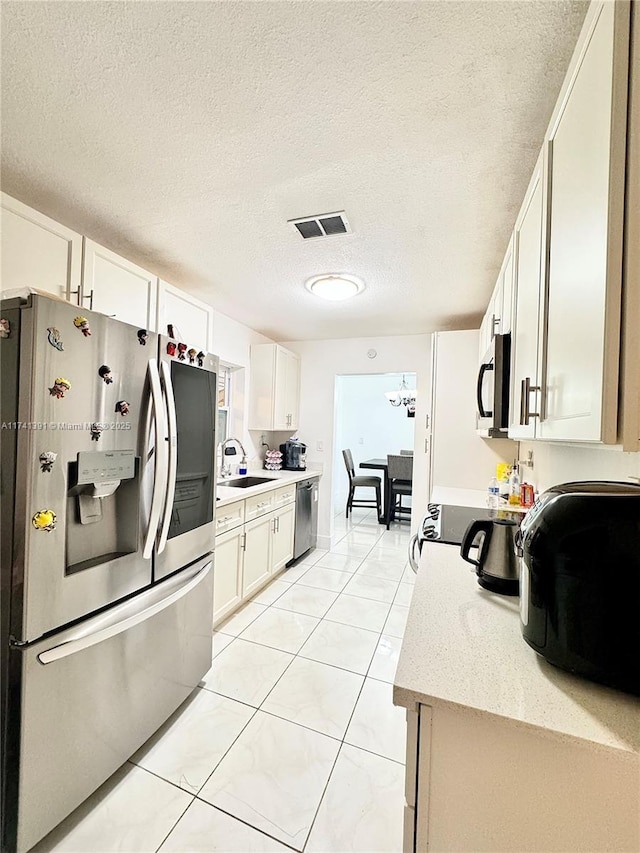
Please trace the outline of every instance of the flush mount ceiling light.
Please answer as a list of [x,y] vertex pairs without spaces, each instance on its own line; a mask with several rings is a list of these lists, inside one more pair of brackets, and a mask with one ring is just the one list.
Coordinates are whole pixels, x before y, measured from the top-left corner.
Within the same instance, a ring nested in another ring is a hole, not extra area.
[[305,282],[305,287],[314,295],[330,301],[339,301],[347,299],[357,295],[364,290],[365,286],[364,282],[360,279],[351,275],[337,274],[325,274],[312,277]]

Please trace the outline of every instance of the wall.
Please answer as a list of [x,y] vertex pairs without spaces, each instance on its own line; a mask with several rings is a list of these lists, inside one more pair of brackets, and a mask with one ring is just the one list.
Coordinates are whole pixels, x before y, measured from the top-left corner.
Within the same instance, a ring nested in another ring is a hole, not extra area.
[[521,442],[520,458],[525,459],[528,451],[533,451],[533,469],[526,467],[522,467],[522,479],[532,483],[539,492],[557,483],[577,480],[616,480],[629,483],[631,478],[640,478],[640,453],[623,452],[618,448],[566,445],[543,442]]
[[[357,470],[359,463],[371,458],[384,457],[389,453],[397,453],[402,449],[414,449],[414,418],[408,418],[406,406],[392,407],[384,392],[398,390],[403,377],[403,373],[337,376],[336,381],[336,421],[333,469],[333,489],[334,513],[340,508],[344,510],[348,493],[348,480],[341,451],[344,447],[351,449],[357,474],[380,474],[375,471]],[[414,373],[404,373],[408,388],[415,389],[416,377]],[[373,498],[373,489],[369,497],[363,492],[361,496]]]
[[[415,425],[414,449],[416,454],[414,476],[414,505],[424,507],[427,501],[427,458],[424,452],[425,419],[430,379],[430,335],[412,335],[408,336],[311,341],[282,342],[284,346],[298,353],[301,359],[300,437],[308,445],[307,457],[309,467],[322,466],[324,471],[320,484],[319,521],[319,547],[328,547],[333,528],[332,505],[335,413],[335,377],[342,375],[411,372],[416,374],[417,399]],[[377,355],[371,359],[366,353],[374,349]],[[322,444],[323,450],[318,450],[318,442]]]

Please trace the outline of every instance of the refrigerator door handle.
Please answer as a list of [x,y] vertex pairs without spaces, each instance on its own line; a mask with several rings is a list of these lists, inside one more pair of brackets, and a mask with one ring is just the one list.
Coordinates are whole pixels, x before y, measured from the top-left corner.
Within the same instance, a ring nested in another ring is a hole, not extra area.
[[140,595],[144,599],[140,604],[139,609],[133,610],[131,600],[124,602],[107,614],[102,614],[91,619],[88,625],[78,629],[77,636],[71,636],[63,642],[38,654],[38,659],[44,666],[84,650],[115,636],[143,622],[177,602],[204,580],[211,570],[213,562],[209,561],[203,567],[199,566],[190,571],[184,572],[178,577],[164,583]]
[[156,535],[158,530],[163,503],[163,499],[167,485],[167,450],[165,438],[167,431],[166,415],[158,369],[156,359],[150,359],[148,365],[155,439],[155,453],[154,480],[149,521],[143,548],[143,558],[148,559],[152,556]]
[[175,493],[177,466],[177,420],[174,394],[169,365],[163,361],[161,362],[162,382],[168,417],[168,474],[165,504],[158,545],[158,553],[162,553],[166,545],[173,506]]

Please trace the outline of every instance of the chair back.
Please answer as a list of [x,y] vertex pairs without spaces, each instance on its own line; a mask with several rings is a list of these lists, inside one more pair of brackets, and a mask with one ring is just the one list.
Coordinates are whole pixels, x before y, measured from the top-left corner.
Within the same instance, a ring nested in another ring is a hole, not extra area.
[[413,456],[414,450],[402,449],[400,451],[400,455],[402,455]]
[[350,449],[343,449],[342,452],[343,458],[350,482],[355,475],[355,472],[353,458]]
[[390,480],[412,481],[413,457],[408,455],[388,455],[387,460],[388,476]]

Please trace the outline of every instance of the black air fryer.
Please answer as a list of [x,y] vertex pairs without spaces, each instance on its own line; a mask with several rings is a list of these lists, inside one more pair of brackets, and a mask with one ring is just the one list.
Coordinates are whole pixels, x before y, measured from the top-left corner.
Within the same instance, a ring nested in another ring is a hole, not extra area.
[[521,620],[524,639],[537,652],[558,667],[630,693],[640,695],[640,485],[611,482],[574,482],[556,486],[544,493],[525,517],[517,539],[521,563]]

